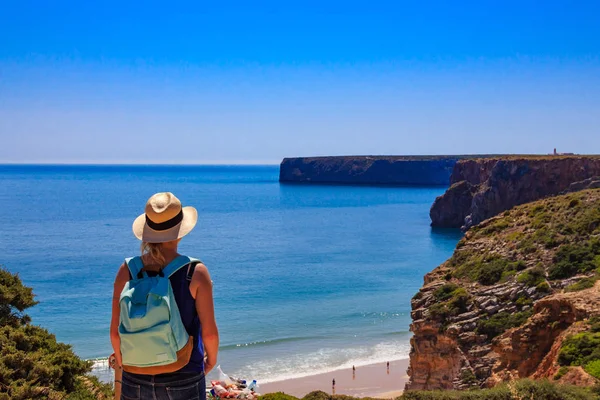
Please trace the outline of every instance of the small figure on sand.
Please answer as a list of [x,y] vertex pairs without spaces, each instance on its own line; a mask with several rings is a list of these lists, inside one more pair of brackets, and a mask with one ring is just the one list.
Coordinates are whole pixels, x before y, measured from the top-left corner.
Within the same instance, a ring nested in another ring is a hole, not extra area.
[[333,379],[332,382],[332,394],[335,395],[335,379]]
[[352,379],[355,380],[355,372],[356,370],[354,364],[352,367]]
[[390,364],[388,360],[387,365],[387,373],[389,376],[389,372]]

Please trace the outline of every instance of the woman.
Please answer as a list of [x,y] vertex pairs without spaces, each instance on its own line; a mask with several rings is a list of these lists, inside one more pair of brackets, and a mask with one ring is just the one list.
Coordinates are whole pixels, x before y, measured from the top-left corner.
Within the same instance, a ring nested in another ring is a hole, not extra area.
[[[136,369],[135,373],[129,372],[126,364],[123,371],[121,399],[186,400],[206,398],[205,387],[205,375],[216,365],[219,341],[218,330],[215,322],[211,279],[206,266],[201,263],[184,266],[168,277],[183,325],[193,343],[187,364],[173,372],[148,374]],[[148,276],[160,276],[163,268],[180,256],[178,252],[178,245],[181,239],[193,229],[197,221],[197,210],[192,207],[182,207],[180,201],[171,193],[157,193],[148,200],[144,213],[133,222],[133,231],[136,237],[141,240],[141,263]],[[120,267],[115,280],[112,304],[112,316],[110,332],[111,340],[118,366],[122,366],[121,341],[119,333],[119,326],[121,322],[120,297],[124,288],[132,278],[127,262]]]

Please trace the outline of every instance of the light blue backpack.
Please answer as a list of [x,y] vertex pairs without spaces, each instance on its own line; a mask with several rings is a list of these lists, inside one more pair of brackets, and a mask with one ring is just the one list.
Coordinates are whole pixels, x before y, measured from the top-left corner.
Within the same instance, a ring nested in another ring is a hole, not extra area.
[[193,339],[188,334],[182,322],[177,304],[175,300],[169,277],[183,267],[201,261],[185,256],[179,256],[162,269],[158,276],[150,277],[144,269],[140,256],[126,259],[126,263],[131,274],[132,279],[126,283],[120,296],[120,323],[119,328],[120,346],[124,371],[145,374],[152,374],[174,372],[186,365],[189,361],[193,346]]

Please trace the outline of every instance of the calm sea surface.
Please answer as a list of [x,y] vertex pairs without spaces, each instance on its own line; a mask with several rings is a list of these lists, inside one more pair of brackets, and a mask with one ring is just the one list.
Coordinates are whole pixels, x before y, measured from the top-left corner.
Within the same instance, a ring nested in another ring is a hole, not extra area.
[[0,263],[20,275],[26,284],[33,287],[40,304],[29,311],[35,323],[48,328],[60,340],[72,344],[76,352],[84,358],[107,357],[111,352],[108,334],[113,277],[125,257],[139,254],[139,244],[130,230],[133,219],[142,212],[147,197],[158,191],[173,191],[185,205],[194,205],[199,211],[198,226],[181,243],[181,253],[202,259],[209,268],[214,284],[216,314],[221,336],[220,364],[227,373],[268,381],[332,370],[344,367],[405,358],[409,350],[410,299],[422,284],[423,275],[449,257],[461,235],[456,231],[437,231],[430,229],[428,211],[434,199],[446,188],[279,185],[278,167],[234,166],[150,166],[0,166],[0,218],[3,227],[0,242]]

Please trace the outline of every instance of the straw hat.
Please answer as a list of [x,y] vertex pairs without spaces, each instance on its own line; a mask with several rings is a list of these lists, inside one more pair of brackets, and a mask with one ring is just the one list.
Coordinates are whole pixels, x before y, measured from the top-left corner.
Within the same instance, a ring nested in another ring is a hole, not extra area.
[[133,224],[132,229],[135,236],[140,240],[151,243],[161,243],[179,239],[188,234],[196,226],[198,214],[196,209],[190,206],[182,207],[180,200],[170,192],[154,194],[147,202],[145,208],[145,213],[136,218]]

